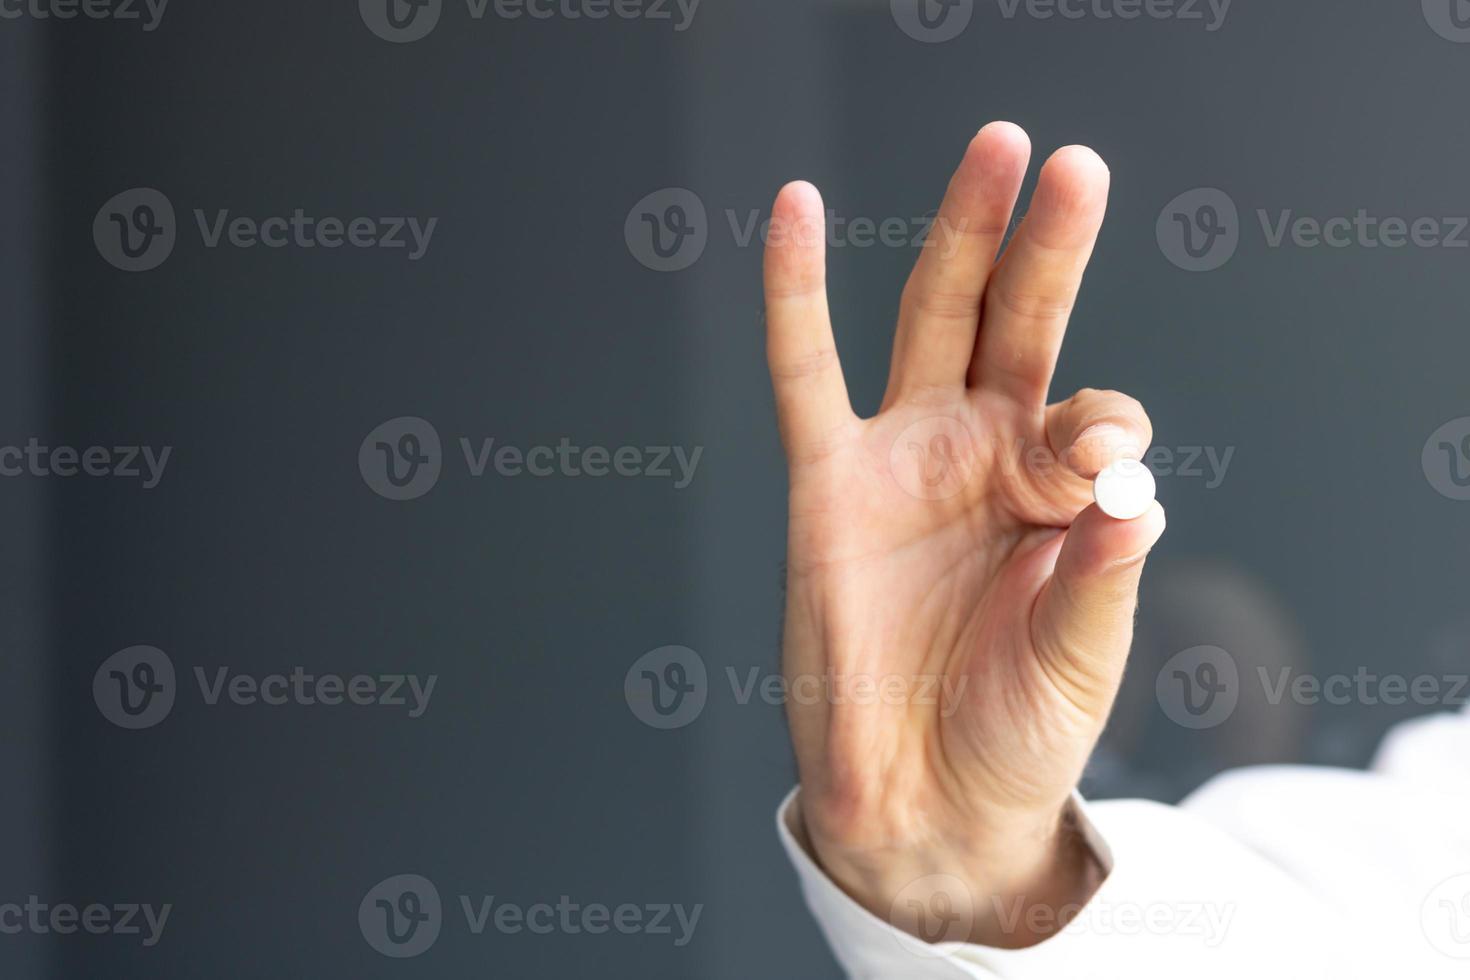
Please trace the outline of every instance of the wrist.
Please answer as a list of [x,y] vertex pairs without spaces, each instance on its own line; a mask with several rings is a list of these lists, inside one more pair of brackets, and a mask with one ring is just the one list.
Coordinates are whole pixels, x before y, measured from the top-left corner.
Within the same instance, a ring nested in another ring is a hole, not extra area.
[[1094,896],[1107,874],[1081,828],[1080,816],[1072,802],[1032,824],[1005,829],[989,828],[962,842],[877,849],[848,847],[816,832],[798,802],[791,812],[793,831],[825,873],[851,898],[880,919],[925,942],[966,942],[994,948],[1024,948],[1040,943],[1066,926]]

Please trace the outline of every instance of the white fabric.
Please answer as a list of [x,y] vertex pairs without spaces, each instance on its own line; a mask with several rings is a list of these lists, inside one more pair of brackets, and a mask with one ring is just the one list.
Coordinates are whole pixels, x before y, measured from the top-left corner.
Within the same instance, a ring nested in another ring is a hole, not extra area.
[[1221,978],[1260,980],[1427,980],[1470,979],[1470,717],[1470,712],[1420,720],[1391,732],[1370,772],[1275,766],[1228,773],[1208,784],[1177,808],[1135,801],[1080,804],[1080,820],[1108,876],[1099,890],[1066,929],[1029,950],[1009,951],[958,943],[924,945],[863,909],[827,878],[798,840],[793,792],[781,807],[777,826],[810,908],[843,968],[856,980],[966,980],[971,977],[1022,980],[1167,980]]

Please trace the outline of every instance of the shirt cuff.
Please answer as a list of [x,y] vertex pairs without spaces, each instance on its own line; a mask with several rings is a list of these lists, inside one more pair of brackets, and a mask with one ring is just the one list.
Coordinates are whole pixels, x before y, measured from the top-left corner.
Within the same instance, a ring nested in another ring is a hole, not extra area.
[[[849,977],[859,980],[969,980],[998,977],[1003,963],[1028,952],[987,948],[963,942],[926,943],[869,912],[843,891],[817,864],[809,852],[797,805],[799,786],[786,795],[777,812],[777,831],[784,849],[796,869],[805,898],[827,940]],[[1105,875],[1112,876],[1113,853],[1096,829],[1079,794],[1072,795],[1072,825],[1087,844]]]

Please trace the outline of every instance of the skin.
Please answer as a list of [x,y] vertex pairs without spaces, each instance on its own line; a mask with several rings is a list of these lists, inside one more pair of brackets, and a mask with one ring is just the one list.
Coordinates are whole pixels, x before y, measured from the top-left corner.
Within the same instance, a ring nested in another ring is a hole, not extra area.
[[[941,937],[1011,948],[1039,943],[1098,888],[1103,873],[1072,827],[1070,797],[1112,707],[1129,649],[1141,567],[1166,524],[1159,505],[1132,521],[1115,521],[1091,503],[1091,478],[1113,458],[1141,456],[1152,438],[1150,423],[1138,401],[1116,392],[1086,390],[1048,407],[1047,394],[1065,329],[1105,212],[1110,173],[1100,158],[1086,147],[1062,147],[1043,165],[1027,215],[997,261],[1030,157],[1029,139],[1015,124],[993,122],[974,136],[948,188],[930,239],[904,288],[886,396],[876,417],[861,420],[851,409],[827,310],[822,200],[810,183],[789,183],[776,199],[765,259],[768,357],[790,476],[787,598],[783,669],[792,686],[824,677],[829,697],[789,699],[789,720],[802,783],[792,828],[833,880],[869,911],[928,941],[936,937],[921,918],[937,893],[963,924]],[[863,677],[886,694],[858,697]],[[882,688],[895,675],[908,683]]]

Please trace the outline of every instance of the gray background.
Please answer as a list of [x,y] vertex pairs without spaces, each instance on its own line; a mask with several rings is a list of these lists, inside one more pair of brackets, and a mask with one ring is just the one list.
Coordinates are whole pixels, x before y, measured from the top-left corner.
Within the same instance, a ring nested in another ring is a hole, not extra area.
[[[1226,481],[1162,480],[1171,526],[1151,568],[1134,670],[1088,791],[1174,800],[1225,765],[1282,759],[1362,765],[1386,728],[1426,707],[1282,707],[1194,734],[1170,725],[1152,696],[1157,663],[1198,643],[1315,672],[1443,673],[1470,660],[1463,612],[1470,506],[1436,494],[1419,465],[1424,440],[1445,420],[1467,415],[1466,249],[1268,248],[1254,214],[1463,216],[1470,141],[1455,99],[1470,78],[1470,47],[1437,36],[1415,3],[1237,1],[1220,31],[1177,21],[1011,20],[983,1],[964,35],[945,44],[920,44],[897,29],[886,3],[704,0],[689,31],[650,21],[474,21],[453,1],[425,40],[392,46],[369,34],[352,3],[174,3],[155,33],[116,22],[0,22],[4,444],[172,444],[175,454],[158,489],[98,479],[4,478],[4,755],[0,900],[173,902],[164,942],[149,950],[124,937],[0,936],[5,977],[580,976],[809,978],[836,975],[774,841],[772,811],[794,778],[779,707],[736,703],[724,671],[776,670],[785,488],[763,364],[758,247],[739,247],[728,230],[795,176],[815,181],[839,215],[906,218],[930,211],[973,129],[995,117],[1025,125],[1040,155],[1067,141],[1092,144],[1113,167],[1113,203],[1054,388],[1119,387],[1146,403],[1161,445],[1235,447]],[[704,903],[694,942],[677,950],[667,936],[470,936],[458,919],[421,958],[389,961],[358,934],[357,903],[378,880],[403,872],[432,878],[450,905],[461,892],[515,902]],[[300,666],[317,673],[437,672],[440,684],[423,719],[384,709],[205,706],[192,686],[192,667],[264,673]],[[401,252],[204,249],[192,224],[193,207],[250,214],[439,216],[430,253],[411,264]],[[684,491],[658,479],[468,478],[453,443],[461,435],[513,443],[704,446],[696,481]],[[913,249],[834,249],[830,277],[839,340],[858,409],[877,406],[897,298]],[[432,419],[446,443],[446,476],[422,499],[397,504],[373,495],[356,471],[358,444],[378,423],[404,414]],[[169,651],[185,688],[167,721],[140,733],[113,728],[91,702],[91,676],[106,656],[137,643]],[[180,244],[160,269],[129,276],[100,260],[89,230],[101,202],[135,185],[163,189],[180,214]],[[663,733],[640,724],[623,701],[623,674],[641,653],[670,643],[697,649],[711,672],[709,706],[690,727]],[[1161,207],[1202,185],[1230,193],[1243,217],[1240,251],[1219,271],[1191,275],[1166,262],[1153,233]],[[694,189],[709,210],[709,247],[689,270],[661,275],[635,262],[622,235],[633,202],[670,185]]]

